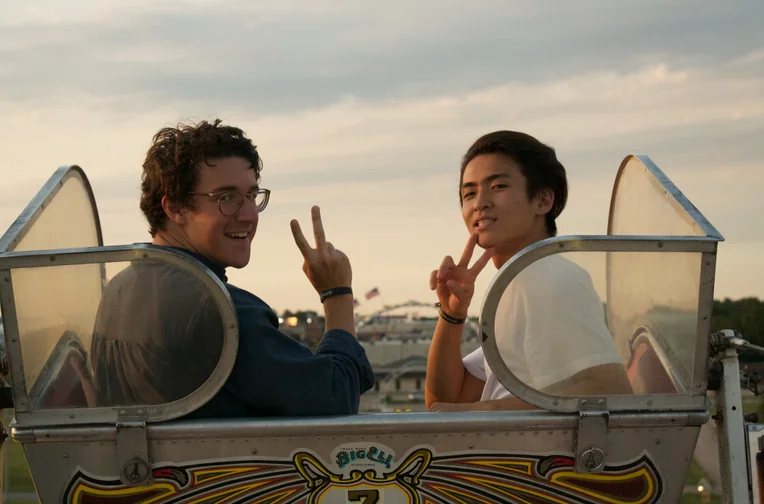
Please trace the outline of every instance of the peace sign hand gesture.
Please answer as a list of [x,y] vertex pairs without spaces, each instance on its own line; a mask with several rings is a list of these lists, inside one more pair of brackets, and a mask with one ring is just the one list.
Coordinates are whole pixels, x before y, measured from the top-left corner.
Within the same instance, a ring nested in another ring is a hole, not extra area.
[[319,206],[313,206],[311,211],[316,249],[311,247],[304,236],[297,220],[291,220],[291,228],[296,244],[304,257],[303,270],[316,291],[320,294],[332,288],[341,287],[350,287],[352,282],[352,269],[348,258],[342,251],[335,249],[331,243],[326,241]]
[[479,274],[494,254],[494,249],[487,249],[471,268],[468,267],[477,243],[478,234],[471,234],[458,264],[455,264],[451,256],[446,256],[438,270],[431,271],[430,280],[430,290],[435,290],[442,308],[446,314],[456,318],[466,318],[469,306],[474,293],[475,281]]

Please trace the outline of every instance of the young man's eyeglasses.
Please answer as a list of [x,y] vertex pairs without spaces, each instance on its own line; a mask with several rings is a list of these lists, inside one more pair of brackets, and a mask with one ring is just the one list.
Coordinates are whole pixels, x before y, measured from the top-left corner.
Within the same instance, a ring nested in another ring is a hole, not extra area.
[[[225,191],[216,193],[188,193],[192,195],[203,196],[207,196],[216,200],[221,213],[226,216],[230,216],[236,213],[241,207],[244,199],[241,193],[237,191]],[[270,189],[260,189],[248,193],[244,196],[257,207],[258,212],[262,212],[268,204],[270,193]]]

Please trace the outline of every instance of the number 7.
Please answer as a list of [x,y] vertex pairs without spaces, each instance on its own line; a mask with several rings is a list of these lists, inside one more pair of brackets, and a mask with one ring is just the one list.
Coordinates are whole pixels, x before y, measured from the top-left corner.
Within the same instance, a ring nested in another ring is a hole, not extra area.
[[379,490],[354,490],[352,491],[348,491],[348,500],[351,502],[359,502],[363,504],[379,504]]

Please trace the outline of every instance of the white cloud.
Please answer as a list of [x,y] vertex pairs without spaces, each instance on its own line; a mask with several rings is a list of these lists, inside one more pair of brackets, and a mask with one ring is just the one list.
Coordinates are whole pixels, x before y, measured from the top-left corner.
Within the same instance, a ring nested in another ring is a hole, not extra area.
[[35,102],[91,96],[111,99],[106,105],[120,111],[133,95],[132,110],[144,113],[168,104],[223,105],[249,109],[257,113],[294,111],[331,104],[348,95],[367,101],[461,94],[511,81],[534,83],[605,69],[620,73],[658,61],[682,65],[697,63],[719,65],[743,52],[758,50],[764,45],[757,22],[764,13],[760,0],[741,0],[733,4],[714,2],[645,0],[637,4],[588,0],[551,6],[529,2],[483,1],[478,9],[457,0],[408,2],[362,3],[332,1],[314,2],[255,2],[232,1],[112,2],[76,1],[65,4],[47,2],[4,4],[0,9],[0,20],[16,20],[0,31],[0,80],[0,99]]
[[[53,8],[42,21],[19,7],[3,11],[17,26],[37,22],[66,27],[67,36],[51,28],[48,39],[19,38],[12,48],[17,51],[15,81],[0,86],[4,125],[0,148],[4,155],[0,228],[4,230],[54,169],[64,163],[80,163],[92,178],[108,243],[127,243],[149,239],[137,206],[141,161],[154,131],[179,119],[221,117],[244,128],[260,147],[265,163],[263,183],[274,190],[270,208],[263,215],[251,266],[230,276],[280,309],[318,307],[317,299],[300,270],[300,259],[287,225],[294,216],[306,223],[310,204],[321,204],[330,238],[352,258],[358,293],[377,285],[388,303],[411,298],[429,299],[426,277],[446,254],[459,255],[466,238],[456,199],[459,158],[477,136],[495,129],[525,130],[555,147],[569,174],[571,191],[568,207],[560,220],[561,233],[603,233],[612,182],[621,159],[629,152],[647,152],[728,238],[720,252],[718,296],[764,295],[755,249],[764,239],[764,228],[755,225],[764,208],[759,192],[762,182],[761,138],[764,133],[763,39],[729,58],[720,53],[708,58],[667,46],[623,53],[589,44],[581,51],[594,59],[573,70],[566,59],[543,59],[551,48],[577,61],[576,47],[563,48],[586,30],[602,34],[608,29],[576,10],[563,13],[575,18],[555,40],[515,59],[517,47],[531,47],[540,36],[528,26],[511,34],[518,40],[497,39],[502,12],[481,31],[475,29],[479,15],[449,2],[441,15],[417,32],[421,18],[376,6],[384,22],[371,27],[354,21],[369,11],[338,2],[287,4],[273,1],[238,9],[257,9],[257,17],[229,19],[234,32],[246,21],[273,43],[285,20],[297,20],[283,38],[315,19],[330,25],[306,28],[305,39],[266,51],[240,33],[229,57],[217,44],[191,38],[190,30],[172,38],[181,21],[198,22],[208,13],[210,29],[221,28],[220,6],[198,1],[150,7],[139,4],[77,4],[81,18]],[[59,74],[44,65],[57,35],[67,50],[88,46],[88,55],[72,59],[71,74]],[[124,42],[137,21],[168,24],[167,35],[156,32]],[[512,22],[537,20],[548,6],[517,10]],[[119,15],[115,36],[97,24]],[[388,64],[395,55],[407,60],[406,72]],[[465,39],[474,39],[463,54],[453,53]],[[260,106],[287,97],[288,106]],[[71,30],[71,22],[89,25],[80,32]],[[286,80],[292,88],[282,97],[279,87]],[[477,288],[484,289],[491,275],[487,271]],[[251,64],[242,65],[243,53],[251,54]],[[369,64],[358,62],[363,55],[373,55]],[[156,78],[141,81],[144,70]],[[314,73],[338,80],[321,81]],[[456,41],[441,40],[452,32]],[[150,72],[162,67],[170,74]],[[284,53],[294,59],[278,61]]]
[[[493,128],[509,128],[530,131],[564,151],[565,147],[581,147],[582,142],[590,149],[607,141],[608,137],[672,131],[681,128],[709,124],[724,125],[745,119],[757,119],[764,116],[764,78],[719,76],[706,69],[669,69],[664,63],[629,73],[597,72],[538,84],[512,83],[459,95],[452,95],[420,100],[392,100],[382,104],[351,99],[323,108],[247,121],[250,129],[279,161],[298,171],[326,170],[323,160],[386,152],[393,156],[401,150],[415,149],[424,152],[435,152],[446,147],[461,153],[477,135]],[[246,122],[246,114],[238,114]]]

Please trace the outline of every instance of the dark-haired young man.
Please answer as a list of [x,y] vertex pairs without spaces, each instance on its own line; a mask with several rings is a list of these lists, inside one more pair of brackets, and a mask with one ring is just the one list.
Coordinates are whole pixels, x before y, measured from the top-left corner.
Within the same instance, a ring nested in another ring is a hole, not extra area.
[[[482,136],[469,148],[462,161],[459,192],[463,217],[471,236],[458,264],[446,256],[439,269],[431,273],[430,288],[436,292],[441,305],[441,313],[429,352],[425,391],[426,403],[432,411],[449,411],[495,409],[533,409],[530,405],[513,396],[501,385],[485,362],[481,348],[462,359],[460,351],[463,326],[473,294],[476,277],[492,258],[497,270],[524,247],[557,234],[556,219],[564,209],[567,197],[566,174],[553,149],[525,133],[498,131]],[[631,389],[622,361],[606,326],[601,302],[586,271],[558,254],[534,262],[514,279],[502,297],[496,318],[496,338],[499,349],[509,368],[520,380],[534,388],[556,395],[576,395],[630,393]],[[486,250],[470,269],[469,264],[476,244]]]
[[[239,325],[239,348],[234,367],[222,389],[192,417],[286,416],[348,414],[357,413],[361,394],[373,386],[373,373],[364,351],[355,338],[351,266],[347,257],[326,240],[318,207],[311,209],[316,247],[310,247],[296,220],[291,223],[294,238],[305,259],[303,269],[324,305],[327,332],[314,352],[278,331],[278,318],[268,305],[257,296],[227,283],[226,267],[242,268],[248,264],[260,214],[266,207],[270,192],[260,186],[261,160],[256,148],[240,129],[216,121],[161,129],[155,136],[143,166],[141,208],[148,221],[154,245],[170,248],[198,259],[223,281],[235,306]],[[93,361],[98,406],[161,404],[182,399],[202,385],[214,370],[222,349],[222,322],[209,293],[185,272],[167,265],[140,261],[116,275],[106,287],[97,316],[91,353]]]

